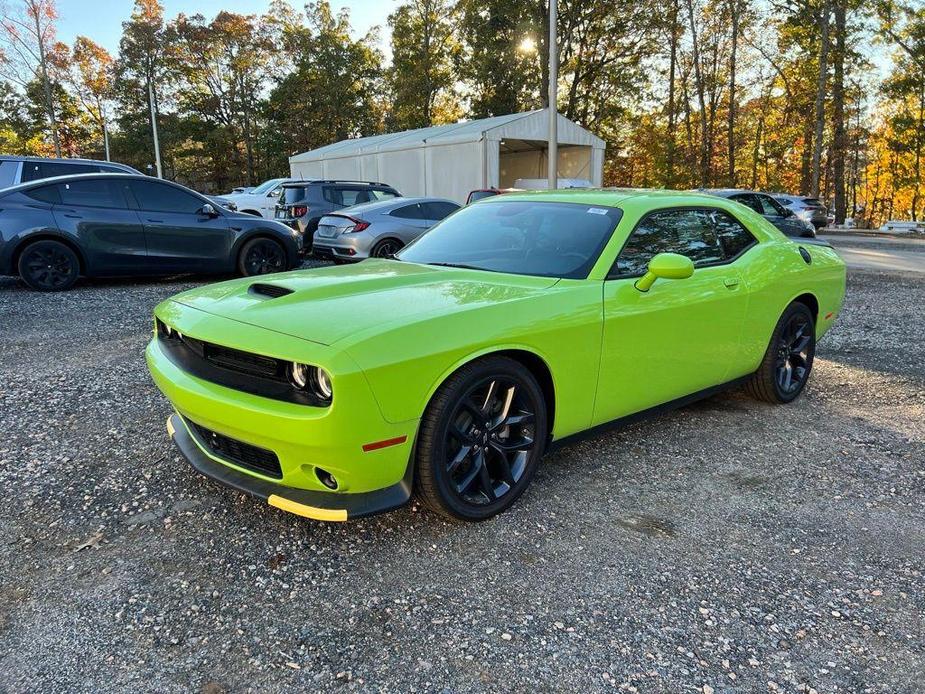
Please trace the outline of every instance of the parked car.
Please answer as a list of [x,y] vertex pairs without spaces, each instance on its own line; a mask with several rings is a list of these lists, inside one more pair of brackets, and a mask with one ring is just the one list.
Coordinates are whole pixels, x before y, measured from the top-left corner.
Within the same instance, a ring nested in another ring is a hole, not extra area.
[[52,177],[90,173],[125,173],[142,175],[139,171],[129,166],[115,162],[81,159],[44,158],[38,157],[0,155],[0,189],[15,186],[20,184]]
[[235,203],[226,196],[205,195],[209,200],[231,211],[237,211],[237,207]]
[[[752,397],[780,405],[796,400],[811,377],[816,341],[831,328],[844,300],[845,264],[831,247],[798,243],[775,232],[754,210],[718,197],[658,191],[579,191],[504,195],[460,209],[390,259],[286,273],[262,281],[238,280],[189,291],[155,308],[156,331],[145,353],[154,381],[175,409],[167,430],[180,451],[197,471],[277,508],[309,518],[336,521],[383,512],[406,503],[414,490],[427,507],[454,519],[483,520],[508,509],[528,487],[547,447],[600,426],[627,423],[744,383]],[[553,474],[543,482],[547,490],[556,484]]]
[[[548,190],[548,178],[543,178],[520,178],[515,180],[514,185],[514,189],[525,190]],[[557,183],[557,189],[587,188],[591,188],[593,184],[590,180],[578,178],[558,178]]]
[[[773,193],[774,199],[802,220],[811,223],[815,229],[823,228],[829,223],[828,218],[829,214],[826,206],[817,198]],[[831,219],[834,221],[834,214]]]
[[768,194],[754,191],[737,189],[700,189],[705,193],[734,200],[752,209],[766,218],[787,236],[801,238],[815,238],[815,229],[812,224],[798,217],[791,211],[787,209]]
[[72,286],[79,275],[94,276],[156,275],[183,272],[261,274],[289,269],[297,264],[300,248],[299,234],[283,224],[219,208],[207,198],[178,184],[141,175],[115,174],[86,174],[37,181],[0,191],[2,219],[0,226],[0,275],[19,275],[27,285],[38,290],[63,290]]
[[334,180],[306,180],[304,181],[289,181],[283,184],[281,193],[275,211],[275,219],[282,222],[299,231],[302,235],[306,249],[311,249],[313,236],[320,220],[325,215],[356,205],[379,200],[391,199],[402,196],[397,190],[383,183]]
[[274,219],[275,209],[284,183],[290,180],[286,178],[275,178],[268,180],[253,188],[246,191],[222,196],[236,205],[238,210],[245,213],[270,219]]
[[471,191],[467,196],[466,205],[468,205],[479,200],[510,192],[515,192],[521,189],[516,188],[507,188],[503,189],[497,188],[484,188]]
[[233,188],[229,195],[234,194],[238,194],[251,192],[255,187],[253,186],[238,186]]
[[315,256],[332,258],[336,261],[359,260],[371,257],[389,257],[460,207],[456,202],[437,198],[410,198],[400,197],[350,207],[341,212],[324,216],[320,220],[314,237],[313,250]]

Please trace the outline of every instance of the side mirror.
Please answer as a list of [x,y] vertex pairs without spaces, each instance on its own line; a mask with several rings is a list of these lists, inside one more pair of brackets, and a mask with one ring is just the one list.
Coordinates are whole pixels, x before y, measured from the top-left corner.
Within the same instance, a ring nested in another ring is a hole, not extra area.
[[647,271],[634,285],[640,292],[647,292],[657,279],[683,279],[691,277],[694,271],[694,265],[690,258],[683,255],[672,253],[659,253],[652,258],[648,264]]
[[267,195],[267,197],[275,198],[279,197],[280,193],[278,189],[270,191]]
[[214,206],[210,203],[206,203],[199,209],[199,214],[213,218],[218,217],[218,213]]

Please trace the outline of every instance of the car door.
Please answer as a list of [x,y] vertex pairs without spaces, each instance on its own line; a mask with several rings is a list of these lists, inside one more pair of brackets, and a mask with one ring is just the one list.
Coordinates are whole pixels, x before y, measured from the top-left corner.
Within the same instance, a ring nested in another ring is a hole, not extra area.
[[[656,210],[642,218],[624,245],[603,287],[603,329],[600,379],[593,423],[599,424],[651,408],[725,382],[742,362],[741,332],[749,295],[734,261],[744,250],[741,237],[736,245],[726,240],[730,227],[754,240],[743,226],[725,212],[709,208]],[[634,286],[654,255],[664,252],[680,253],[694,261],[694,275],[684,280],[659,280],[645,293]]]
[[394,208],[388,215],[394,223],[388,234],[398,236],[404,243],[408,243],[424,233],[432,224],[425,216],[423,205],[418,202],[412,202]]
[[129,207],[127,200],[127,181],[117,179],[95,178],[75,180],[56,185],[58,202],[52,208],[57,225],[77,237],[92,273],[136,273],[147,265],[147,252],[143,227],[137,212]]
[[197,271],[210,272],[230,270],[234,263],[231,255],[234,239],[233,231],[218,205],[212,205],[217,216],[210,216],[200,212],[207,201],[176,185],[152,180],[131,179],[129,184],[144,230],[149,259],[153,271]]
[[269,189],[259,202],[258,210],[263,218],[270,219],[274,217],[276,206],[282,190],[282,181]]

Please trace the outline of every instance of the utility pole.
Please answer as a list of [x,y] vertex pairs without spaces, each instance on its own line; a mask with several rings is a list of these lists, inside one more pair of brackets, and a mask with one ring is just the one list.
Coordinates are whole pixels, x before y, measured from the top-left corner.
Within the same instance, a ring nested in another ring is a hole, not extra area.
[[108,134],[108,130],[106,122],[104,117],[102,124],[104,141],[105,157],[106,161],[111,161],[110,154],[109,139]]
[[161,159],[155,109],[153,85],[149,76],[148,83],[149,101],[152,129],[154,147],[156,164],[156,172],[158,178],[163,178]]
[[557,165],[558,161],[557,132],[557,90],[558,68],[557,35],[557,0],[549,0],[549,64],[548,105],[549,121],[548,144],[548,188],[552,190],[557,188],[558,176]]

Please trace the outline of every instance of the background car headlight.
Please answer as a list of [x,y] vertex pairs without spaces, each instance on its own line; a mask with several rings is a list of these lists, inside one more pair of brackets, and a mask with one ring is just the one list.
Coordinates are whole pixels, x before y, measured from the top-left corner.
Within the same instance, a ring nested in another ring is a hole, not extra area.
[[294,362],[290,365],[289,374],[290,380],[295,387],[311,393],[321,401],[328,402],[332,400],[333,390],[330,375],[321,367]]

